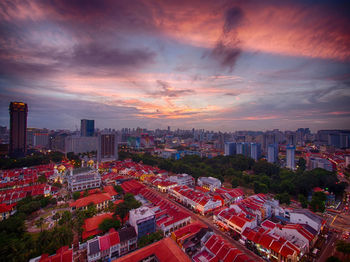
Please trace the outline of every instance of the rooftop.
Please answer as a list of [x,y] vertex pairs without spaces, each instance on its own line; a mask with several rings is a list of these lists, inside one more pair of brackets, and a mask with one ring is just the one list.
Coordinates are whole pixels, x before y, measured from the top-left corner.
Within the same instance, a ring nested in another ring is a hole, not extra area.
[[140,261],[151,256],[155,256],[159,262],[189,262],[191,261],[187,256],[177,245],[172,239],[168,238],[164,238],[164,239],[143,248],[138,250],[118,259],[114,260],[114,262],[123,262],[136,261]]

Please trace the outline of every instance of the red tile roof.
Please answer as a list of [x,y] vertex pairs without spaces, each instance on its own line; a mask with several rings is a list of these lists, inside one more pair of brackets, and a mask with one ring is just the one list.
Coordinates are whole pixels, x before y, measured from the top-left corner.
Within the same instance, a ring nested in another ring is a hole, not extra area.
[[79,208],[87,206],[91,203],[96,204],[94,205],[98,204],[111,200],[111,198],[109,194],[105,193],[100,193],[96,194],[93,194],[86,197],[81,198],[77,200],[69,205],[70,207],[74,207]]
[[98,228],[101,223],[106,219],[112,219],[112,213],[106,213],[101,215],[100,215],[89,218],[85,220],[83,227],[84,230],[82,235],[83,239],[85,239],[91,236],[98,234],[102,232]]
[[187,255],[182,251],[172,239],[168,238],[164,238],[164,239],[152,244],[140,249],[120,258],[113,261],[116,262],[123,262],[136,261],[140,261],[152,255],[155,255],[159,261],[174,262],[189,262],[191,261]]

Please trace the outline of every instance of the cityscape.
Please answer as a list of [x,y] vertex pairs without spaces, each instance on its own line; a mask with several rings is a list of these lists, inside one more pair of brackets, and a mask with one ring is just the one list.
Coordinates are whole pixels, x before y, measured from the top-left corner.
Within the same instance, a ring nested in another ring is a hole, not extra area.
[[0,3],[0,188],[0,261],[59,262],[259,262],[329,262],[350,261],[350,53],[349,20],[350,6],[347,1],[197,1],[105,1],[58,1],[4,1]]

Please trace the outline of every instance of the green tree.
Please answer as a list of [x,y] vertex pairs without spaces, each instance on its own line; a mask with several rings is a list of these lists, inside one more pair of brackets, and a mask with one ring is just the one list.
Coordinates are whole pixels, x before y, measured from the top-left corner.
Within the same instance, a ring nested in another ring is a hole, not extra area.
[[120,228],[120,222],[119,220],[111,219],[104,219],[99,225],[99,229],[105,233],[105,232],[109,231],[109,229],[113,228],[117,230],[118,229]]
[[288,193],[286,192],[284,192],[284,193],[276,195],[276,197],[279,201],[281,203],[286,203],[288,206],[290,203],[290,197]]
[[298,196],[298,200],[303,208],[307,208],[308,204],[307,198],[302,194],[299,194]]
[[160,240],[163,238],[163,234],[160,230],[153,233],[145,235],[140,238],[138,242],[138,247],[141,248],[145,246]]
[[42,231],[42,227],[44,223],[44,219],[45,218],[41,217],[37,220],[36,220],[35,224],[39,229],[40,227],[41,233]]
[[350,252],[350,243],[347,242],[342,240],[340,240],[336,242],[336,250],[339,252],[343,253],[346,257],[349,256]]
[[75,200],[79,199],[80,195],[80,192],[74,192],[73,195],[73,199]]
[[323,213],[325,209],[325,206],[326,194],[322,192],[315,192],[312,197],[312,199],[310,203],[310,208],[311,206],[312,211],[317,212],[319,212],[318,211]]
[[129,211],[129,209],[126,203],[124,202],[121,203],[116,206],[116,207],[114,215],[117,216],[119,216],[122,222],[123,225],[124,221],[124,220],[127,215],[128,215]]
[[119,185],[115,185],[114,188],[117,193],[121,195],[125,193],[124,192],[123,188]]
[[296,170],[300,173],[303,173],[305,171],[306,167],[306,160],[302,157],[300,157],[297,163],[298,169]]
[[37,180],[39,183],[46,183],[47,181],[46,177],[44,176],[46,175],[40,175]]
[[340,259],[334,256],[331,256],[327,258],[326,261],[327,262],[342,262]]
[[56,223],[58,219],[59,220],[61,216],[60,215],[57,211],[53,216],[52,219],[55,220]]
[[84,197],[87,197],[89,194],[87,189],[86,189],[83,194]]

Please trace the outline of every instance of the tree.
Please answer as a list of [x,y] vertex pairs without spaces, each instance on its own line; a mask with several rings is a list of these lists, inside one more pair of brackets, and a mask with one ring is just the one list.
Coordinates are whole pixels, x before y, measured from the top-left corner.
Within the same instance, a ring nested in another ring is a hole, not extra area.
[[325,209],[326,194],[322,192],[315,192],[312,197],[312,199],[310,203],[310,208],[311,206],[312,211],[316,212],[318,211],[323,213]]
[[298,196],[298,200],[300,203],[302,207],[303,208],[307,208],[308,204],[307,198],[302,194],[299,194]]
[[90,218],[97,214],[97,210],[95,205],[92,203],[91,202],[88,206],[86,211],[85,212],[85,216],[88,218]]
[[83,194],[84,197],[87,197],[89,194],[88,190],[86,189]]
[[337,241],[336,245],[336,249],[337,251],[342,253],[346,256],[348,256],[350,253],[350,243],[347,242],[342,240],[338,240],[340,241]]
[[159,230],[155,232],[150,234],[145,235],[141,237],[138,243],[138,247],[141,248],[147,245],[160,240],[163,238],[163,234],[162,231]]
[[42,227],[44,222],[44,218],[42,217],[41,217],[37,220],[36,220],[35,224],[39,229],[40,227],[41,233],[42,231]]
[[296,170],[300,173],[303,173],[305,171],[306,167],[306,160],[302,157],[300,157],[297,163],[298,169]]
[[123,193],[124,195],[124,191],[123,188],[119,185],[115,185],[114,188],[117,193],[122,195]]
[[107,219],[109,218],[105,219],[99,224],[99,229],[105,233],[105,232],[109,231],[109,229],[113,228],[117,230],[118,229],[120,228],[120,222],[119,220],[111,219]]
[[46,177],[44,176],[46,175],[40,175],[37,180],[39,183],[46,183],[47,181]]
[[334,256],[331,256],[327,258],[326,261],[327,262],[340,262],[342,261],[338,258]]
[[281,203],[286,203],[288,206],[290,203],[290,197],[288,193],[286,192],[284,192],[284,193],[276,195],[276,197],[280,202]]
[[232,188],[237,188],[235,187],[239,186],[239,179],[237,177],[233,177],[233,179],[231,181]]
[[73,195],[73,199],[76,200],[80,197],[80,192],[74,192]]
[[56,223],[58,219],[60,219],[61,216],[60,215],[57,211],[53,216],[52,219],[55,220]]
[[124,202],[121,203],[116,206],[116,207],[114,215],[117,216],[119,216],[122,222],[123,225],[124,221],[124,220],[127,215],[128,215],[129,211],[129,209],[126,203]]

